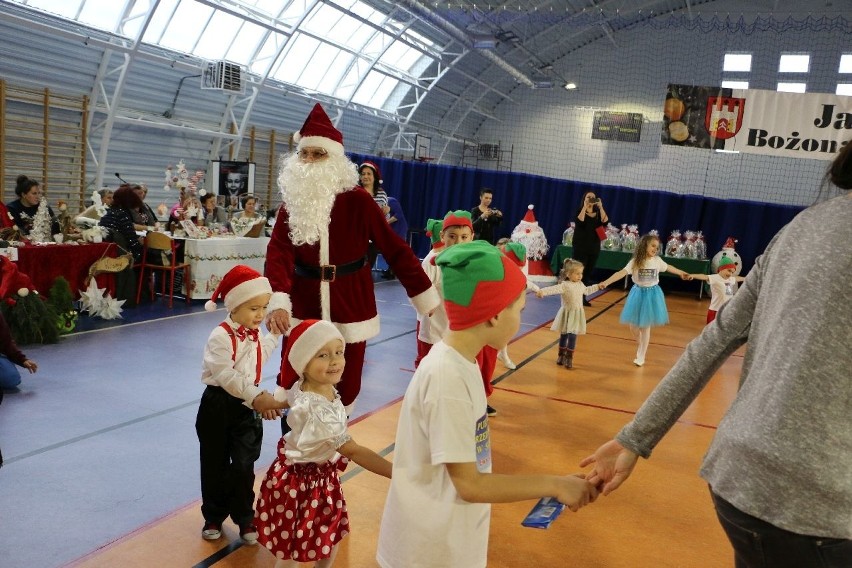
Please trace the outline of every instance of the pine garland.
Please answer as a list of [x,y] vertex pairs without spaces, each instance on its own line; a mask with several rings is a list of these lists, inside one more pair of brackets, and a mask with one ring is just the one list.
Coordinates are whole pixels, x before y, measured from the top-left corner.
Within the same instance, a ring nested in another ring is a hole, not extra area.
[[57,315],[56,326],[60,334],[70,333],[75,329],[78,315],[77,311],[74,307],[73,297],[69,283],[65,278],[60,276],[55,279],[49,293],[48,302],[51,306]]
[[53,307],[43,300],[38,294],[27,291],[26,295],[22,296],[16,293],[0,302],[0,311],[8,323],[13,337],[18,344],[22,345],[34,343],[54,343],[58,341],[59,332],[56,325],[57,315]]

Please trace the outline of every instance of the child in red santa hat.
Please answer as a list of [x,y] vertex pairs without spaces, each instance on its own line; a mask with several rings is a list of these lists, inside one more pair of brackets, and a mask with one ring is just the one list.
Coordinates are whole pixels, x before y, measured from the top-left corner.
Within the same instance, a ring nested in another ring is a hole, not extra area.
[[485,395],[475,357],[486,346],[499,350],[518,331],[525,300],[526,279],[518,266],[494,246],[481,240],[454,246],[436,257],[441,274],[444,303],[449,321],[449,332],[421,362],[404,396],[395,441],[394,470],[380,528],[377,559],[382,568],[415,566],[441,568],[447,566],[486,566],[487,558],[491,503],[523,501],[551,495],[574,511],[594,500],[598,491],[579,475],[564,476],[491,474],[490,438]]
[[258,540],[277,557],[276,568],[295,566],[302,562],[315,562],[317,567],[331,567],[338,550],[338,544],[349,531],[349,521],[338,472],[343,471],[350,459],[371,472],[391,478],[392,463],[374,452],[356,443],[347,431],[347,414],[334,385],[340,382],[345,362],[343,337],[334,324],[323,320],[304,320],[290,332],[281,371],[283,377],[297,381],[291,389],[277,388],[275,398],[289,403],[290,409],[286,419],[291,430],[279,440],[277,459],[270,466],[260,487],[255,523],[260,530]]
[[244,544],[255,544],[259,535],[253,524],[254,512],[254,465],[260,454],[263,430],[260,418],[275,419],[287,405],[276,400],[273,395],[260,387],[262,365],[278,344],[279,336],[274,334],[261,336],[259,328],[265,316],[272,290],[268,280],[250,267],[238,264],[225,275],[205,308],[209,311],[216,310],[216,300],[222,297],[229,316],[210,333],[204,352],[201,381],[206,385],[197,413],[196,430],[200,445],[202,512],[205,522],[201,536],[208,541],[221,538],[223,521],[230,516],[237,525]]

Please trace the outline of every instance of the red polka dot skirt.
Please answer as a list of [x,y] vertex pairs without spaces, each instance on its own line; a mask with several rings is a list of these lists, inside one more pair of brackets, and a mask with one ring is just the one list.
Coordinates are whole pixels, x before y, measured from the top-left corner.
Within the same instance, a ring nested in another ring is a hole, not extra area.
[[255,523],[259,534],[258,541],[280,559],[291,559],[301,562],[312,562],[329,557],[333,548],[349,531],[349,518],[338,475],[348,465],[348,459],[342,456],[335,462],[317,463],[293,463],[284,456],[285,439],[279,441],[277,458],[270,466],[261,485],[256,506]]

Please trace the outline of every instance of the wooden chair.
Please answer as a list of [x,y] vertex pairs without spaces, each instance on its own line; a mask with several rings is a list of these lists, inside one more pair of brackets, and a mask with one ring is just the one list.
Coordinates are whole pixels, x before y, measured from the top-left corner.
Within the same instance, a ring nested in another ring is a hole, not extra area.
[[177,263],[177,244],[175,240],[161,232],[148,232],[144,241],[142,258],[140,264],[136,266],[140,270],[137,294],[137,304],[140,300],[143,287],[146,277],[149,278],[149,287],[151,291],[151,299],[155,297],[153,277],[158,271],[161,275],[161,295],[166,296],[166,274],[170,274],[168,292],[170,309],[173,305],[175,272],[183,270],[183,280],[186,291],[185,297],[188,305],[191,301],[192,284],[190,277],[190,264],[185,262]]

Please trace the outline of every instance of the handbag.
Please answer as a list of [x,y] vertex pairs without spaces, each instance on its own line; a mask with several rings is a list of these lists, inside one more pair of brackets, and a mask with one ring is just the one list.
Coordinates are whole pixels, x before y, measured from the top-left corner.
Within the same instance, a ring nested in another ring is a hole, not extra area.
[[601,241],[605,240],[607,237],[606,231],[603,225],[600,225],[595,228],[595,231]]

